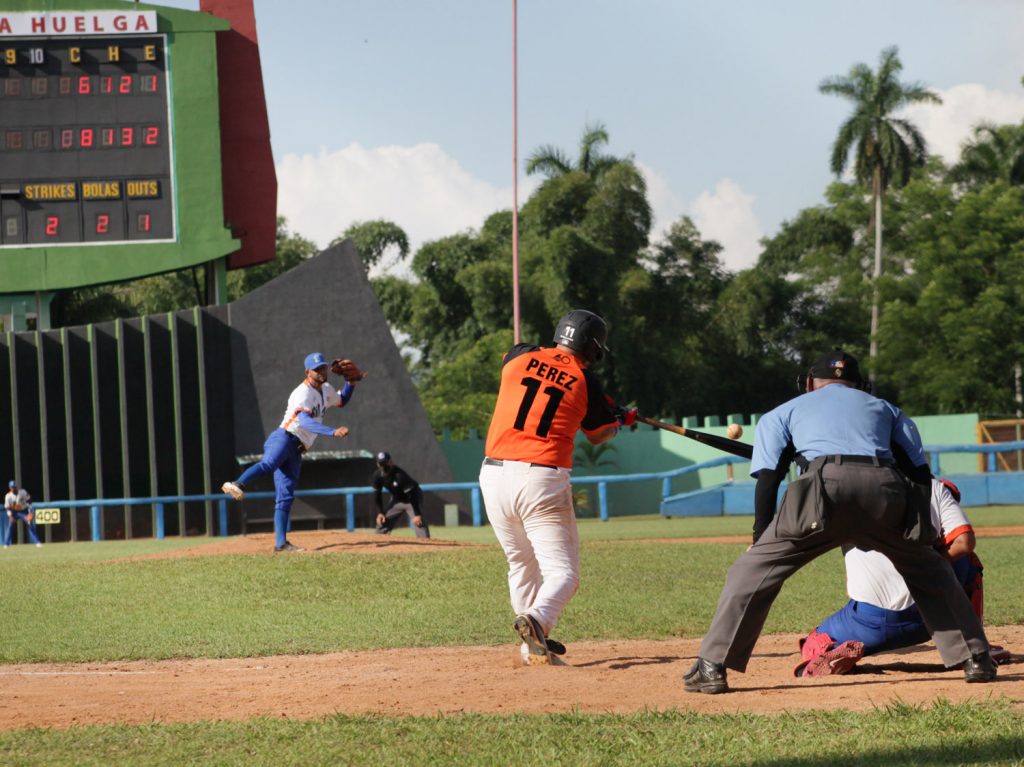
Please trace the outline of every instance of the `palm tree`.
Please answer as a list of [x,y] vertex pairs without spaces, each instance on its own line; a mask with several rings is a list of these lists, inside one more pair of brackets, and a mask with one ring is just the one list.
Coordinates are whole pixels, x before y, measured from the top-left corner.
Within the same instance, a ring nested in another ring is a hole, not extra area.
[[901,187],[908,183],[913,169],[924,164],[926,157],[925,141],[919,130],[905,118],[894,117],[894,113],[902,107],[917,103],[941,103],[941,99],[921,83],[900,83],[896,76],[903,69],[895,46],[882,50],[878,71],[874,72],[864,63],[853,66],[848,75],[826,78],[819,86],[819,92],[841,96],[853,102],[855,110],[841,125],[832,149],[831,169],[838,177],[842,174],[853,149],[853,171],[857,181],[872,190],[875,243],[870,339],[871,379],[875,377],[874,364],[877,353],[877,335],[879,315],[879,279],[881,275],[882,219],[882,200],[891,183]]
[[974,138],[962,148],[960,161],[950,170],[949,177],[951,181],[969,186],[981,185],[1001,179],[1015,186],[1024,186],[1024,125],[996,125],[983,123],[974,128]]
[[541,173],[550,178],[561,176],[577,170],[596,177],[617,163],[618,159],[601,153],[598,148],[609,143],[608,132],[602,123],[586,124],[581,138],[579,156],[575,166],[563,151],[551,145],[544,145],[535,150],[527,159],[525,167],[527,174]]
[[[605,454],[617,452],[617,447],[608,442],[595,445],[587,441],[581,441],[576,446],[573,463],[577,469],[584,469],[593,470],[603,466],[617,466],[616,460]],[[574,507],[580,516],[593,512],[592,494],[590,486],[579,486],[573,488],[572,494]]]

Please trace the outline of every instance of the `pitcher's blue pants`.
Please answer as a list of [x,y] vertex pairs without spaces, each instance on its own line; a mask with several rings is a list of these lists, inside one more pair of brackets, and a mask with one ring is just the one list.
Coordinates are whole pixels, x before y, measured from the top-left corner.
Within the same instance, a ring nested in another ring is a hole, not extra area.
[[285,544],[290,520],[290,511],[294,498],[294,490],[300,475],[301,465],[302,444],[298,437],[279,427],[271,433],[265,442],[263,459],[251,466],[236,481],[245,486],[252,480],[269,473],[273,472],[275,488],[275,512],[274,516],[275,544],[278,548]]

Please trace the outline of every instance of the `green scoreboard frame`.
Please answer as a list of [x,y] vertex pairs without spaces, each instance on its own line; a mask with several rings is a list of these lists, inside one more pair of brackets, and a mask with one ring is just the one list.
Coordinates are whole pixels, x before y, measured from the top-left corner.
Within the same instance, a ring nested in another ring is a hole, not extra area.
[[229,29],[227,22],[207,14],[130,3],[77,0],[6,0],[0,14],[0,293],[24,293],[119,281],[209,262],[239,250],[223,214],[216,32]]

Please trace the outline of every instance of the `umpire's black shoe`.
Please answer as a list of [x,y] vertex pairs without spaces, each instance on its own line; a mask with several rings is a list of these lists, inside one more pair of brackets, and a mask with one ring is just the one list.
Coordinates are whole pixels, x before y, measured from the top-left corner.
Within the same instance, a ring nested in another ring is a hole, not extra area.
[[723,664],[712,662],[698,656],[691,669],[683,676],[685,690],[689,692],[700,692],[708,694],[716,694],[728,691],[725,668]]
[[989,652],[985,652],[980,654],[975,655],[964,663],[964,668],[965,680],[969,683],[981,683],[991,681],[995,679],[997,672],[996,664]]
[[275,546],[275,552],[293,552],[304,551],[303,547],[299,547],[286,540],[286,542],[281,546]]

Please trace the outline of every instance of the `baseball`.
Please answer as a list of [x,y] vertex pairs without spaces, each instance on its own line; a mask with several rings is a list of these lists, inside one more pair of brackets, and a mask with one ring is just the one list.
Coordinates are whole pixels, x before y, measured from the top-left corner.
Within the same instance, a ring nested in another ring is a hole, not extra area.
[[727,437],[731,439],[738,439],[743,433],[743,429],[741,425],[737,423],[732,423],[728,425],[726,433]]

